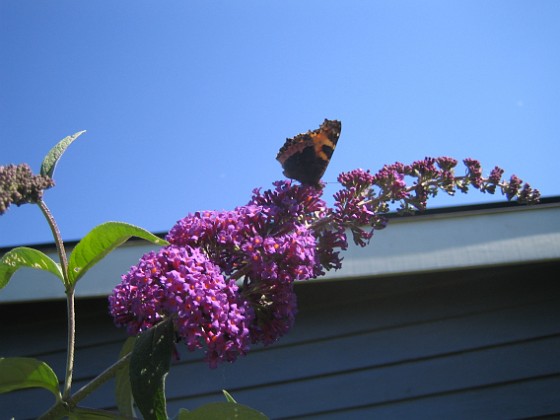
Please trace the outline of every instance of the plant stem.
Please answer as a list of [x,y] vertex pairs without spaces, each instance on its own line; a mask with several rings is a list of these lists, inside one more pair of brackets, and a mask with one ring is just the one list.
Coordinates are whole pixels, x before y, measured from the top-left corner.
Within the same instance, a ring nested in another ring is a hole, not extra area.
[[64,281],[67,288],[69,284],[68,269],[68,264],[66,252],[64,246],[59,229],[53,216],[43,200],[39,200],[37,203],[46,218],[52,233],[60,261]]
[[67,322],[68,326],[67,347],[67,355],[66,370],[63,394],[63,400],[66,400],[70,395],[73,372],[75,347],[75,302],[74,285],[70,284],[68,269],[68,262],[66,253],[60,231],[53,216],[43,200],[39,200],[37,203],[44,215],[51,229],[59,257],[64,281],[66,289],[67,303]]
[[65,400],[70,396],[73,373],[75,342],[75,299],[74,286],[72,286],[66,291],[67,299],[67,324],[68,331],[66,372],[62,399]]

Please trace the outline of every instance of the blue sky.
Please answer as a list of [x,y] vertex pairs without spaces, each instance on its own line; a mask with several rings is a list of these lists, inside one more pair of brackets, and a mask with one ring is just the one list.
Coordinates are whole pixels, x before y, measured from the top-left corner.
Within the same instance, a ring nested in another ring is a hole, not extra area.
[[[267,187],[283,175],[275,156],[286,137],[317,127],[326,118],[342,120],[342,135],[324,180],[334,182],[338,173],[359,167],[377,170],[385,163],[408,162],[430,156],[474,157],[481,160],[488,172],[496,163],[540,189],[545,196],[560,195],[560,188],[554,178],[560,151],[560,2],[555,0],[375,1],[107,1],[0,1],[0,164],[27,162],[37,171],[45,154],[59,139],[83,129],[88,131],[67,150],[55,173],[56,187],[46,193],[45,200],[59,222],[65,240],[78,239],[98,224],[112,219],[132,223],[156,232],[166,231],[187,213],[204,209],[229,209],[246,203],[254,187]],[[50,232],[36,206],[12,207],[0,220],[0,246],[50,242]],[[473,192],[467,195],[433,200],[432,207],[470,204],[504,199]],[[327,194],[336,188],[330,183]]]

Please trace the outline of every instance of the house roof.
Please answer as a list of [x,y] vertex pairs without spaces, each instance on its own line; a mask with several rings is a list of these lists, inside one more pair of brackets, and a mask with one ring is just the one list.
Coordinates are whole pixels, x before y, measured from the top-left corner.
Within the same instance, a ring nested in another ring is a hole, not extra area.
[[[522,206],[510,203],[489,204],[438,209],[410,217],[392,217],[387,228],[376,232],[369,245],[363,248],[352,245],[344,253],[343,268],[313,281],[332,281],[346,279],[457,270],[560,260],[560,197],[545,198],[540,205]],[[141,255],[157,247],[138,240],[131,240],[114,251],[87,273],[77,286],[77,297],[98,297],[108,295],[120,280],[120,276],[136,263]],[[0,293],[0,303],[63,299],[64,295],[61,283],[53,276],[45,272],[25,268],[15,273],[10,282]],[[56,260],[56,253],[52,243],[39,246],[43,252]]]

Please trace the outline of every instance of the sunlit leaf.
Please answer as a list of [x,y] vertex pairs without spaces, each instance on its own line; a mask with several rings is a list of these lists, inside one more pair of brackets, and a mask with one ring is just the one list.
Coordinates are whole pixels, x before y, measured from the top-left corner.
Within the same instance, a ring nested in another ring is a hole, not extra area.
[[41,251],[32,248],[24,247],[18,247],[7,252],[0,260],[0,289],[6,286],[13,274],[20,268],[25,267],[47,271],[53,274],[63,281],[61,266]]
[[10,392],[15,390],[38,387],[46,389],[53,393],[59,401],[61,397],[58,378],[49,365],[39,360],[32,358],[15,357],[13,358],[0,358],[0,393]]
[[54,173],[55,168],[58,161],[69,145],[81,135],[85,132],[85,130],[76,133],[70,136],[66,137],[56,144],[47,154],[43,160],[41,168],[40,174],[52,178]]
[[133,225],[121,222],[107,222],[97,226],[88,233],[75,247],[70,255],[69,266],[69,273],[70,283],[74,284],[94,265],[108,254],[114,249],[122,244],[132,237],[136,237],[141,238],[158,245],[165,245],[169,243],[146,230]]
[[140,334],[136,340],[130,362],[130,380],[134,399],[145,420],[160,419],[167,419],[165,392],[165,377],[169,370],[174,342],[174,329],[170,320],[166,320]]
[[225,397],[227,402],[233,403],[237,403],[235,399],[234,399],[230,393],[225,390],[222,390],[223,395],[224,393],[224,397]]

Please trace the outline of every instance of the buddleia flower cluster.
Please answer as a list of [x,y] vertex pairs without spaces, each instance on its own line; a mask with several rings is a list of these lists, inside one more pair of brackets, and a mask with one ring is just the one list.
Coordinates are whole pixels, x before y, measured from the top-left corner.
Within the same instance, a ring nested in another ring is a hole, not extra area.
[[[540,192],[513,174],[509,180],[502,179],[504,170],[499,167],[494,167],[488,176],[484,178],[481,163],[474,159],[469,158],[462,160],[466,168],[464,175],[457,176],[455,171],[458,161],[449,157],[428,158],[414,162],[410,166],[398,162],[392,165],[386,165],[375,175],[373,184],[377,189],[377,194],[371,197],[380,210],[388,211],[388,203],[399,203],[398,213],[410,213],[426,209],[428,199],[437,195],[439,191],[443,191],[450,195],[454,195],[458,191],[466,194],[471,187],[485,193],[493,194],[498,190],[510,201],[515,200],[521,204],[533,204],[538,202],[540,198]],[[410,182],[405,182],[408,178]]]
[[0,166],[0,215],[4,214],[12,203],[18,206],[29,203],[36,203],[42,198],[43,190],[50,188],[54,186],[54,182],[49,176],[35,175],[27,163],[16,165],[12,164],[4,166]]
[[470,187],[489,193],[500,191],[509,199],[527,203],[538,201],[539,193],[513,175],[508,182],[501,179],[504,170],[495,167],[488,177],[483,177],[479,162],[471,159],[465,159],[466,173],[458,177],[454,172],[457,161],[448,157],[423,159],[410,165],[398,163],[385,166],[376,175],[360,169],[338,175],[342,188],[334,194],[334,203],[330,208],[322,198],[323,188],[297,184],[287,180],[274,182],[272,190],[255,189],[248,203],[229,211],[203,211],[190,214],[176,223],[166,236],[169,246],[147,254],[125,274],[109,299],[111,313],[117,325],[126,327],[129,334],[134,335],[151,327],[164,319],[172,319],[177,336],[184,342],[189,350],[202,349],[211,368],[223,361],[233,362],[238,356],[246,354],[252,344],[259,343],[269,345],[290,330],[294,323],[297,307],[294,283],[322,276],[328,271],[342,267],[341,251],[348,249],[348,234],[357,246],[367,246],[375,230],[383,229],[387,224],[386,214],[397,206],[396,212],[405,213],[425,209],[427,199],[442,191],[453,195],[456,191],[467,192]]

